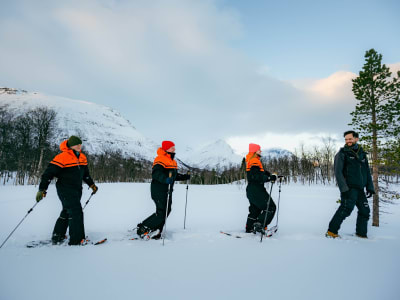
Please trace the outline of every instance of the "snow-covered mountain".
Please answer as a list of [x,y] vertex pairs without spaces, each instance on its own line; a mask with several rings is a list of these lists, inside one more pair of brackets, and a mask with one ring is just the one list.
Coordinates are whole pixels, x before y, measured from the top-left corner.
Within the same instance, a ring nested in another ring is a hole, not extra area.
[[225,140],[220,139],[216,141],[205,145],[197,149],[193,149],[177,155],[183,162],[192,167],[195,167],[203,169],[216,169],[217,171],[221,171],[225,168],[236,165],[240,165],[243,157],[234,153],[233,149],[224,141]]
[[28,92],[14,89],[4,88],[0,88],[0,106],[6,105],[16,113],[21,114],[31,109],[44,106],[52,109],[57,112],[57,120],[58,126],[63,132],[56,138],[55,142],[58,143],[71,135],[76,135],[81,137],[84,142],[84,149],[89,152],[94,153],[101,153],[107,150],[121,151],[123,154],[152,161],[157,147],[155,143],[141,134],[135,127],[118,112],[109,107],[97,104],[91,102],[55,96],[34,92]]
[[270,148],[262,150],[262,157],[268,160],[269,159],[279,158],[284,157],[290,157],[294,154],[293,153],[287,150],[280,148]]

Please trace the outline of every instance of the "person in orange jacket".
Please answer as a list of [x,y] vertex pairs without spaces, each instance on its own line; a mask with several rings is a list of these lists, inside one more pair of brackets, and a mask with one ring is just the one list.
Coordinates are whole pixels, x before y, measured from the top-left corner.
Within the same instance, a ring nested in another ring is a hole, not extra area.
[[191,179],[189,174],[179,174],[177,170],[177,163],[174,159],[175,155],[175,144],[170,141],[163,141],[161,146],[157,151],[157,156],[154,161],[152,169],[151,196],[156,206],[156,212],[147,218],[141,223],[137,225],[137,234],[142,238],[150,233],[154,233],[156,237],[160,237],[165,221],[167,211],[167,201],[168,203],[168,215],[170,214],[171,210],[173,186],[175,181],[182,181]]
[[79,245],[85,242],[85,233],[82,207],[80,202],[82,194],[82,180],[93,190],[93,194],[97,192],[98,188],[95,184],[89,173],[88,165],[86,156],[81,152],[82,142],[80,138],[72,135],[68,140],[64,140],[60,145],[60,149],[62,153],[58,154],[49,164],[42,176],[36,198],[37,203],[46,196],[46,191],[51,181],[54,177],[58,178],[56,183],[57,193],[63,207],[60,215],[56,222],[52,236],[52,243],[57,244],[62,243],[66,236],[66,232],[69,226],[69,232],[70,238],[69,245]]
[[[246,224],[246,233],[251,233],[261,232],[265,234],[266,226],[269,225],[273,218],[276,210],[276,205],[264,187],[264,182],[276,181],[277,176],[265,170],[264,169],[261,162],[261,148],[258,144],[249,143],[249,152],[246,157],[246,167],[248,184],[246,188],[246,194],[250,203],[248,216]],[[266,217],[265,228],[264,225],[265,216]]]

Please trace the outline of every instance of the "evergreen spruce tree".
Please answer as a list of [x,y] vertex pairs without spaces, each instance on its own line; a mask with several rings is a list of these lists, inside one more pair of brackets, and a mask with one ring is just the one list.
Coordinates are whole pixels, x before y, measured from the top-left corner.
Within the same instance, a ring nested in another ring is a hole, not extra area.
[[380,150],[387,142],[393,138],[393,125],[398,117],[395,109],[398,102],[398,78],[392,78],[389,68],[384,64],[382,64],[382,55],[378,53],[372,48],[365,53],[365,63],[357,78],[352,80],[353,84],[352,90],[355,96],[358,101],[355,110],[351,113],[352,119],[351,125],[360,132],[361,137],[361,141],[365,142],[366,148],[372,153],[372,176],[375,189],[375,194],[373,198],[373,211],[372,226],[379,226],[379,180]]

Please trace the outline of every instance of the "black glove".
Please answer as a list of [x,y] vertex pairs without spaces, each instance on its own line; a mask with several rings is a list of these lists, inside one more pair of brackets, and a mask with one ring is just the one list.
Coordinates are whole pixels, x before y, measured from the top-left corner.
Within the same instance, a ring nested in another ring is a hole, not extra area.
[[98,191],[98,187],[94,184],[93,183],[90,187],[92,190],[92,195],[96,193]]
[[189,173],[182,175],[182,180],[190,180],[191,177]]
[[44,197],[46,197],[47,192],[45,191],[43,191],[39,190],[36,195],[36,200],[37,202],[41,201]]
[[270,181],[275,182],[277,179],[277,175],[273,174],[271,175],[270,176]]
[[367,190],[366,197],[367,198],[371,198],[374,193],[375,195],[375,192],[373,191]]
[[173,178],[172,177],[168,177],[165,182],[167,182],[165,183],[169,185],[173,183]]

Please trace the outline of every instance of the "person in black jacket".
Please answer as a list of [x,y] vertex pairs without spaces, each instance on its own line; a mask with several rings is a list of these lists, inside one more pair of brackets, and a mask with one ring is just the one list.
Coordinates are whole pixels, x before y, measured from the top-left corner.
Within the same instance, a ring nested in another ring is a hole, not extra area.
[[[353,131],[346,131],[344,134],[345,142],[345,146],[341,148],[335,157],[334,163],[335,177],[341,193],[341,203],[339,207],[330,222],[326,236],[334,238],[339,237],[338,232],[342,223],[346,217],[350,215],[356,205],[358,209],[358,213],[356,225],[356,235],[363,238],[367,238],[367,225],[370,215],[370,210],[367,198],[369,198],[375,193],[367,157],[367,153],[357,144],[358,134]],[[364,189],[368,192],[366,196]]]
[[161,237],[161,233],[164,225],[167,211],[167,202],[168,204],[168,216],[171,211],[173,186],[175,181],[190,180],[190,174],[180,174],[177,170],[177,164],[174,159],[175,155],[175,144],[170,141],[162,141],[162,147],[157,150],[157,156],[154,161],[152,171],[151,193],[151,197],[156,206],[156,212],[147,218],[141,223],[137,225],[137,233],[142,239],[152,233],[152,238],[157,238]]
[[87,159],[85,155],[81,153],[82,143],[81,139],[75,136],[71,136],[68,140],[63,141],[60,145],[61,153],[56,156],[49,164],[42,176],[39,186],[39,190],[36,195],[36,201],[38,202],[46,196],[46,191],[51,181],[54,177],[58,178],[56,185],[58,197],[61,201],[63,208],[59,217],[56,222],[52,236],[52,244],[60,244],[65,239],[67,228],[69,227],[70,240],[68,245],[79,245],[85,243],[85,234],[82,209],[80,201],[82,194],[82,180],[93,189],[93,194],[97,192],[98,188],[90,176],[87,164]]
[[[246,188],[246,194],[250,203],[248,216],[246,224],[246,233],[254,233],[258,232],[265,233],[266,228],[271,222],[275,214],[276,206],[274,202],[264,187],[264,182],[276,181],[277,176],[267,171],[265,171],[260,160],[261,156],[261,149],[259,145],[250,143],[249,146],[249,152],[246,157],[247,167],[246,166],[248,184]],[[265,216],[266,217],[265,228],[264,225]]]

